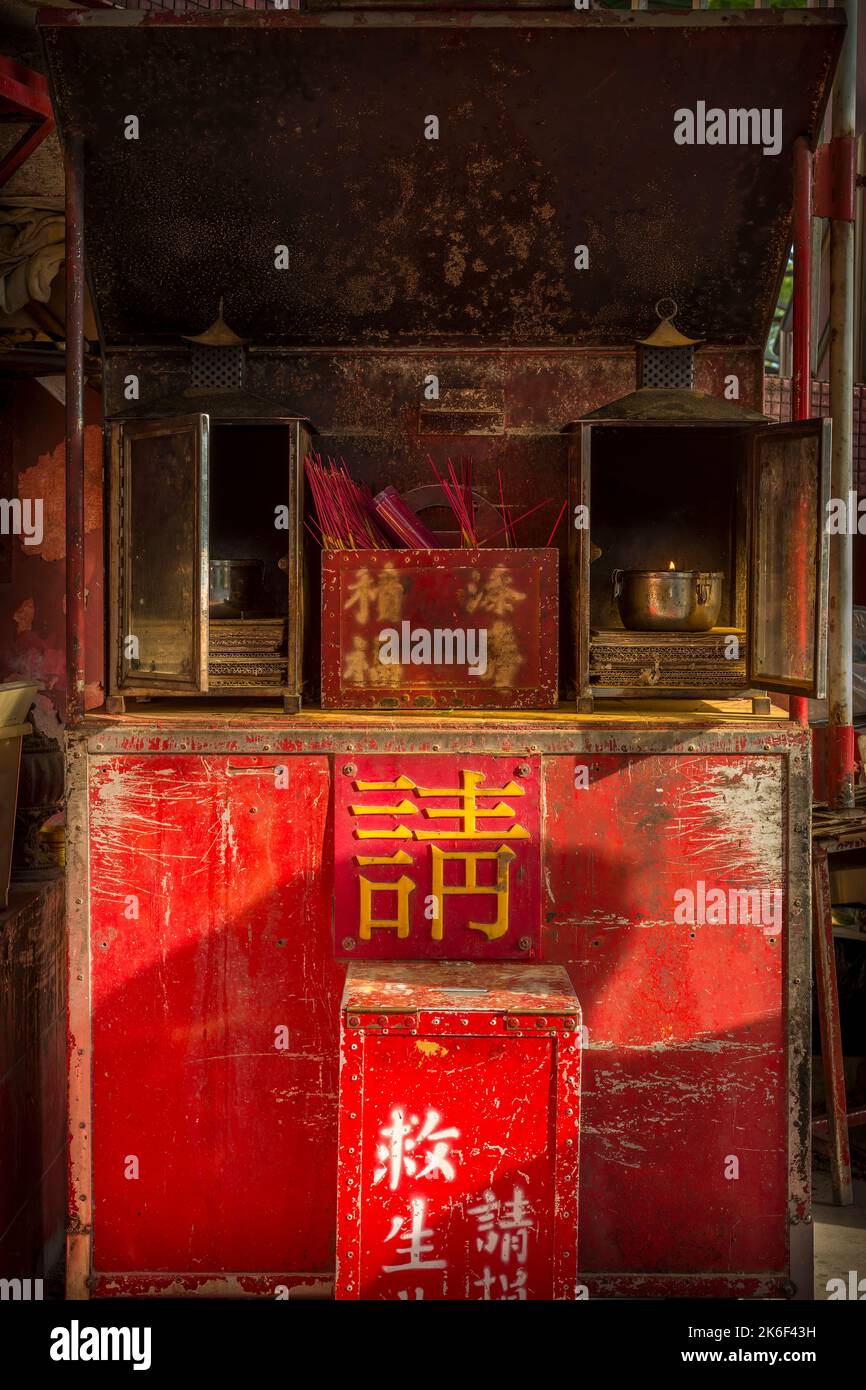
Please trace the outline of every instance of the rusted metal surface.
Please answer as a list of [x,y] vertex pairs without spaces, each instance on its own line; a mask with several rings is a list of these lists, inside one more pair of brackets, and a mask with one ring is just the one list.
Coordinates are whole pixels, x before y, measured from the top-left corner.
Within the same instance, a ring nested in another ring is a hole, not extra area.
[[344,1299],[527,1301],[576,1297],[581,1020],[579,1003],[562,968],[446,963],[398,964],[350,965],[341,1010],[341,1044],[336,1297]]
[[827,1137],[829,1145],[831,1178],[834,1201],[840,1205],[852,1205],[854,1200],[847,1113],[847,1103],[839,1008],[839,998],[832,919],[832,904],[827,845],[819,840],[813,846],[814,938],[815,975],[828,1120]]
[[467,551],[461,549],[325,552],[322,558],[322,701],[324,708],[546,708],[558,702],[558,553],[552,549],[490,549]]
[[[95,1158],[100,1205],[96,1227],[95,1288],[107,1292],[228,1288],[238,1267],[262,1276],[263,1293],[282,1268],[323,1287],[333,1269],[338,990],[342,969],[332,962],[329,786],[362,753],[453,753],[541,753],[543,768],[543,951],[546,962],[564,965],[581,1002],[586,1028],[579,1275],[592,1292],[739,1296],[802,1295],[803,1272],[790,1273],[809,1237],[809,760],[805,733],[783,719],[704,724],[661,717],[635,723],[563,716],[456,718],[438,729],[419,718],[307,716],[261,722],[202,721],[91,720],[69,743],[74,787],[83,795],[85,751],[90,744]],[[70,842],[73,945],[71,1002],[73,1229],[84,1231],[90,1187],[86,833],[74,798]],[[709,888],[782,890],[782,927],[773,938],[758,925],[679,925],[673,919],[673,893],[700,880]],[[303,1182],[276,1185],[260,1171],[263,1132],[284,1148]],[[298,1062],[272,1054],[273,1034],[259,1047],[264,1015],[288,1022]],[[266,1068],[314,1067],[290,1080],[300,1111],[276,1103],[283,1082]],[[286,764],[291,791],[276,791],[257,771]],[[139,1182],[124,1180],[122,1161],[131,1151],[145,1157]],[[140,921],[122,918],[126,893],[140,896]],[[738,1181],[723,1174],[729,1155],[740,1158]],[[299,1261],[295,1239],[304,1227],[308,1259]],[[262,1050],[266,1058],[224,1058],[227,1053]],[[135,1103],[141,1093],[156,1098],[152,1114]],[[184,1141],[165,1148],[170,1122]],[[589,768],[586,789],[574,778],[577,765]],[[235,1161],[229,1200],[224,1158]],[[137,1145],[126,1138],[133,1103]],[[276,1199],[286,1204],[280,1223],[272,1219]],[[210,1046],[210,1080],[199,1063]]]
[[[816,135],[843,26],[835,12],[673,16],[562,12],[464,14],[440,11],[205,16],[61,13],[43,17],[43,33],[60,127],[79,121],[87,143],[89,257],[103,331],[108,342],[174,342],[214,304],[214,265],[231,290],[225,309],[238,333],[259,343],[538,345],[625,344],[660,295],[675,294],[685,330],[715,343],[763,345],[789,246],[792,141]],[[760,145],[721,145],[711,151],[715,176],[706,179],[707,149],[674,141],[674,113],[711,93],[722,108],[765,108],[782,111],[782,148],[766,158]],[[124,139],[124,121],[131,111],[143,122],[139,141]],[[589,247],[591,274],[574,269],[577,245]],[[439,139],[425,139],[424,122],[431,112],[440,118]],[[288,246],[290,270],[274,271],[274,251]],[[274,188],[292,190],[289,223]],[[260,100],[263,89],[281,93],[278,108]],[[105,71],[124,71],[124,83],[105,85]],[[617,122],[599,120],[599,109],[618,112]],[[710,264],[700,248],[716,247]]]
[[335,949],[338,955],[391,959],[538,959],[541,922],[541,873],[540,760],[472,756],[362,756],[344,764],[336,776],[334,791],[334,893]]
[[66,322],[65,384],[66,420],[66,597],[67,719],[72,724],[83,715],[85,706],[86,599],[85,590],[84,361],[84,309],[85,287],[84,242],[84,146],[79,130],[66,130],[64,149],[64,165],[66,185]]
[[[440,397],[469,392],[497,406],[497,431],[492,435],[455,430],[447,439],[446,449],[484,457],[502,450],[502,439],[508,439],[509,458],[522,459],[510,450],[538,444],[543,436],[558,436],[562,425],[623,394],[634,386],[634,348],[515,350],[486,347],[448,348],[435,343],[425,348],[286,350],[251,349],[247,377],[253,394],[276,397],[290,413],[303,403],[319,434],[329,441],[339,440],[348,460],[373,450],[383,453],[380,465],[391,475],[397,467],[411,470],[411,483],[431,482],[432,474],[425,457],[414,457],[435,415],[424,395],[424,377],[432,372],[439,380]],[[139,379],[141,414],[154,415],[166,397],[181,408],[190,373],[189,350],[110,348],[105,357],[105,414],[110,419],[128,411],[123,382],[130,373]],[[697,350],[696,390],[722,396],[729,373],[738,377],[741,403],[761,411],[764,380],[762,349],[714,345]],[[462,451],[453,440],[468,440]],[[398,464],[391,451],[403,450]],[[426,442],[424,452],[441,446]],[[327,453],[324,443],[316,442],[318,451]]]

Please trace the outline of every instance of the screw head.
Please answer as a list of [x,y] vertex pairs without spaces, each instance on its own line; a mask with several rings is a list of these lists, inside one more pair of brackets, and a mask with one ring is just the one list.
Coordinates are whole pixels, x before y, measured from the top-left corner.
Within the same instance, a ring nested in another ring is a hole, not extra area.
[[348,1026],[353,1028],[360,1027],[360,1020],[358,1016],[354,1015],[350,1015],[348,1018]]
[[355,775],[357,771],[357,768],[355,764],[350,762],[342,766],[342,771],[344,775],[351,777]]
[[529,776],[532,771],[528,763],[520,763],[515,770],[515,774],[519,777],[525,778]]
[[341,944],[344,951],[353,951],[355,947],[355,942],[354,938],[344,937]]
[[527,951],[531,949],[532,943],[532,939],[528,936],[521,936],[518,941],[518,948],[522,951]]

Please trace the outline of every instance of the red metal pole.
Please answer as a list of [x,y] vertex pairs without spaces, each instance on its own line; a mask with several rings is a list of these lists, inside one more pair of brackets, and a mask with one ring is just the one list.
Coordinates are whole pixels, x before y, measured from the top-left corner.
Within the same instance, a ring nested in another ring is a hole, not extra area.
[[[811,294],[812,286],[811,251],[812,182],[812,154],[808,141],[799,136],[794,147],[794,213],[793,234],[794,254],[792,416],[794,420],[807,419],[811,413],[811,340],[812,318]],[[802,696],[790,696],[789,701],[789,718],[802,725],[808,725],[808,700]],[[802,631],[798,634],[804,650],[808,639],[805,603],[801,605],[800,620]],[[802,569],[804,577],[806,558],[804,554]]]
[[65,209],[66,260],[66,637],[67,653],[67,722],[74,723],[83,715],[85,687],[85,590],[84,557],[85,520],[84,505],[84,300],[85,288],[83,234],[83,149],[81,136],[72,132],[66,139],[64,154],[66,202]]

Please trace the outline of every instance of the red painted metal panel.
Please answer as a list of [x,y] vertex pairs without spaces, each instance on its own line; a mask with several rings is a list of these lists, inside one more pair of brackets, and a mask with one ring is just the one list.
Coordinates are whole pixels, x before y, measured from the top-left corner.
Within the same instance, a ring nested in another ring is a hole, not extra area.
[[361,958],[537,958],[541,916],[539,783],[541,760],[483,756],[409,755],[364,756],[344,765],[335,785],[335,921],[337,950]]
[[576,1297],[577,1167],[580,1077],[580,1010],[564,971],[554,968],[427,963],[350,966],[344,998],[340,1098],[337,1298],[514,1301]]
[[[545,760],[546,957],[566,965],[582,1004],[587,1035],[583,1060],[584,1120],[580,1182],[584,1199],[580,1257],[581,1272],[645,1271],[658,1273],[781,1271],[786,1268],[787,1210],[786,1042],[783,997],[784,901],[786,809],[783,760],[769,756],[644,756],[605,754],[586,758],[561,757]],[[765,890],[760,919],[753,923],[732,890]],[[724,891],[724,912],[699,911],[717,888]],[[694,893],[696,922],[675,920],[685,916],[683,890]],[[781,932],[773,919],[781,907]]]
[[[335,1083],[339,979],[329,930],[335,898],[338,936],[346,919],[330,870],[329,776],[327,755],[298,750],[298,733],[224,733],[216,751],[205,751],[211,732],[143,730],[122,735],[127,753],[90,757],[93,1023],[93,1186],[89,1177],[90,1125],[72,1132],[79,1194],[94,1195],[94,1292],[119,1295],[222,1294],[325,1294],[332,1273],[337,1176]],[[360,757],[345,744],[335,756],[336,806],[349,804],[355,780],[410,781],[400,797],[470,769],[495,786],[543,781],[545,957],[566,966],[584,1010],[580,1279],[592,1293],[775,1295],[789,1293],[788,1213],[809,1210],[797,1159],[797,1078],[808,1022],[798,990],[786,1019],[783,956],[803,959],[801,939],[785,936],[789,916],[802,920],[808,821],[804,769],[789,758],[793,734],[687,731],[650,731],[651,753],[617,751],[636,741],[624,731],[582,732],[575,742],[604,752],[536,754],[523,758],[398,752]],[[440,1054],[418,1052],[418,1040],[446,1047],[459,1070],[478,1005],[442,1014],[443,999],[426,996],[430,1009],[390,1017],[406,1000],[383,996],[357,1015],[371,1057],[419,1084],[437,1071]],[[676,893],[701,884],[705,909],[714,890],[782,892],[780,921],[677,921]],[[406,1093],[422,1128],[429,1108],[460,1129],[452,1111],[481,1075],[507,1076],[495,1055],[440,1098]],[[457,965],[366,962],[400,981],[402,971],[496,969],[529,982],[538,965]],[[501,1040],[527,1044],[510,1071],[531,1097],[537,1026],[504,1031]],[[372,1229],[369,1250],[407,1245],[411,1205],[401,1234]],[[262,1041],[263,1019],[289,1028],[289,1053],[273,1057],[273,1031]],[[377,1103],[386,1129],[397,1104],[384,1079]],[[402,734],[367,732],[367,742],[413,743],[409,728]],[[288,789],[260,780],[284,759]],[[446,1244],[476,1235],[437,1221]],[[551,740],[537,723],[508,738]],[[539,828],[512,793],[518,824]],[[390,1006],[388,1029],[370,1027],[382,1004]],[[139,1179],[123,1176],[129,1154],[140,1159]],[[138,920],[123,915],[131,893],[141,900]],[[379,1264],[356,1276],[375,1285]],[[478,1043],[498,1036],[489,1020]],[[805,816],[803,856],[796,824]],[[493,917],[490,898],[475,915]]]
[[504,549],[478,550],[443,549],[324,552],[322,568],[322,701],[326,708],[376,707],[515,708],[554,707],[558,698],[558,554],[557,550]]
[[278,756],[153,756],[95,759],[91,765],[91,953],[92,967],[94,1269],[101,1271],[331,1271],[333,1267],[337,1033],[341,969],[334,964],[326,922],[330,915],[329,871],[323,857],[328,809],[329,767],[325,757],[293,757],[281,787],[275,774]]

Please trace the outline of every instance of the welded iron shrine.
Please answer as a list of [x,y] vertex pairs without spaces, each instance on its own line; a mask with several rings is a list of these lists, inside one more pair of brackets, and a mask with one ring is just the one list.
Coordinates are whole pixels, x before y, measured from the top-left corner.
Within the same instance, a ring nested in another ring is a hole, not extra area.
[[[101,337],[106,450],[106,704],[83,712],[83,676],[67,734],[69,994],[68,1296],[248,1295],[358,1298],[811,1297],[809,1138],[810,751],[804,699],[823,693],[826,663],[829,425],[819,419],[772,425],[762,414],[763,347],[788,253],[797,149],[815,143],[845,28],[839,10],[695,12],[349,10],[336,3],[311,11],[200,14],[51,10],[40,21],[70,185],[71,238],[81,236]],[[757,138],[711,144],[675,139],[674,111],[771,111]],[[406,633],[458,632],[453,661],[406,659]],[[485,630],[484,662],[467,635]]]

